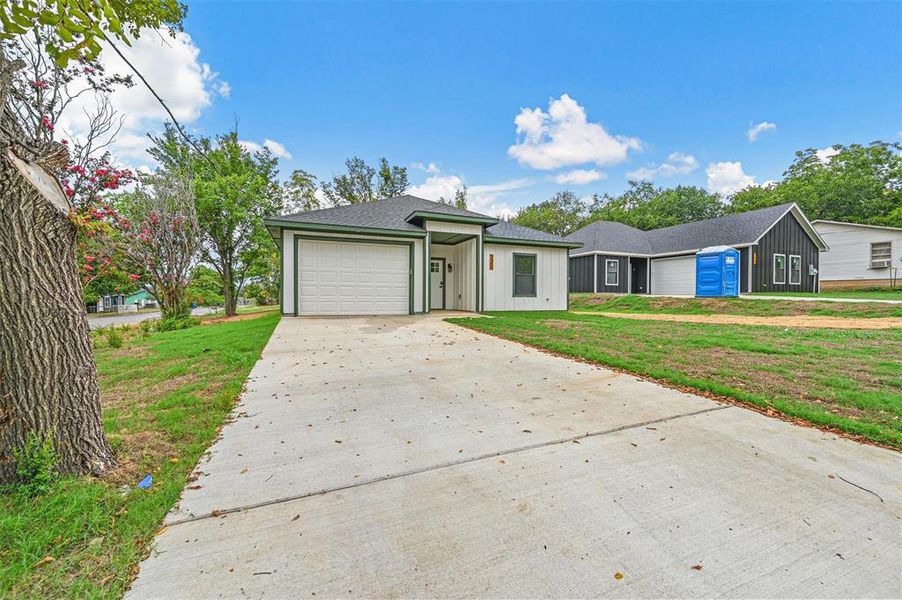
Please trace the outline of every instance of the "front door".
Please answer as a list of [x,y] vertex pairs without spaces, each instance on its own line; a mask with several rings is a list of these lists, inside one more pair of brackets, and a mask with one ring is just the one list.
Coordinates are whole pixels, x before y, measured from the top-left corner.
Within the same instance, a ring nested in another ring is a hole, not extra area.
[[445,309],[445,258],[432,258],[430,262],[430,309]]
[[647,258],[630,258],[631,274],[631,293],[636,294],[643,294],[648,293],[647,286]]

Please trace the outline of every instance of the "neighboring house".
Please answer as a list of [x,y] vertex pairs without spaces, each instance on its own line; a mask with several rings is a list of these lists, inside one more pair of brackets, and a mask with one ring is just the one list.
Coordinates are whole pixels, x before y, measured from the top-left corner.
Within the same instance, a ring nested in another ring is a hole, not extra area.
[[146,290],[139,290],[125,298],[125,305],[135,305],[139,309],[156,307],[157,303],[154,297]]
[[564,238],[582,244],[582,248],[570,250],[570,290],[576,292],[695,295],[695,252],[713,246],[730,246],[740,251],[740,293],[784,291],[817,292],[818,288],[819,253],[829,247],[794,202],[772,207],[648,231],[644,231],[616,222],[596,221]]
[[543,232],[502,222],[494,217],[407,195],[372,202],[306,212],[266,220],[266,224],[281,253],[281,311],[287,315],[415,314],[437,309],[473,311],[566,309],[568,304],[568,251],[580,245]]
[[899,271],[902,267],[902,228],[821,220],[817,220],[812,223],[820,235],[830,247],[830,251],[823,254],[821,258],[821,282],[824,289],[846,288],[896,285]]

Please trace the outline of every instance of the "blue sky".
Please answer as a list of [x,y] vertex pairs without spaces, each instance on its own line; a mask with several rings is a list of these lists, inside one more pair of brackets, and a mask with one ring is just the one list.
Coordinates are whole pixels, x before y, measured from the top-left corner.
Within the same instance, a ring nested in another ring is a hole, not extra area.
[[[568,188],[580,195],[623,191],[629,173],[641,173],[662,185],[692,184],[719,189],[778,178],[798,149],[881,139],[899,141],[902,128],[902,3],[685,3],[573,4],[389,3],[190,2],[186,31],[218,83],[228,82],[227,94],[215,94],[191,119],[191,128],[209,135],[228,129],[238,118],[240,138],[256,143],[274,140],[292,157],[282,160],[282,175],[301,167],[324,179],[342,170],[345,158],[356,154],[373,163],[381,156],[404,166],[435,163],[430,172],[410,167],[411,182],[422,192],[430,194],[465,181],[478,209],[501,214]],[[757,139],[750,141],[749,128],[762,123]]]

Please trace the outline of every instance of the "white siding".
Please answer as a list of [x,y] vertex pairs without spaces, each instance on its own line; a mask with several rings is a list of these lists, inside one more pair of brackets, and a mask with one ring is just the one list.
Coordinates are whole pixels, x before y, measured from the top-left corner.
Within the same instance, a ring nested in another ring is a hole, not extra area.
[[892,266],[902,270],[902,230],[887,228],[863,227],[845,224],[823,223],[814,223],[815,227],[830,249],[820,254],[819,267],[821,281],[843,281],[889,279],[890,268],[870,269],[871,243],[880,242],[892,242]]
[[307,237],[337,237],[351,239],[376,240],[382,239],[410,241],[414,241],[414,259],[413,263],[414,277],[414,311],[418,313],[423,311],[423,240],[419,239],[380,237],[354,235],[320,234],[312,232],[302,232],[291,230],[283,230],[282,234],[283,244],[282,255],[283,277],[283,287],[282,291],[283,309],[286,314],[293,314],[296,283],[294,257],[294,250],[295,236],[300,235]]
[[[521,246],[515,246],[485,243],[483,258],[485,278],[485,311],[521,310],[567,310],[568,273],[568,249]],[[536,297],[513,297],[513,257],[515,253],[532,254],[536,255]],[[494,255],[493,269],[489,269],[490,255]]]
[[695,255],[656,259],[650,261],[650,294],[661,295],[695,295],[695,284],[696,266]]
[[484,227],[480,225],[465,224],[435,221],[425,221],[425,228],[431,232],[457,233],[469,235],[481,235]]
[[[456,246],[459,258],[458,259],[460,271],[458,280],[457,281],[459,286],[458,291],[459,299],[458,309],[466,311],[476,311],[476,281],[477,249],[477,239],[474,239],[461,243]],[[455,266],[456,271],[459,266]]]

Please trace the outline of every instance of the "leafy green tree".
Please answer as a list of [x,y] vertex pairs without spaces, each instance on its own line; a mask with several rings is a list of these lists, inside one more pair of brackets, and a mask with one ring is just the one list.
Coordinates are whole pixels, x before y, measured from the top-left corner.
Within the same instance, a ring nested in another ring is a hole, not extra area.
[[596,197],[593,202],[587,222],[603,220],[620,222],[644,230],[655,229],[721,216],[724,210],[723,205],[717,195],[695,186],[680,186],[666,189],[658,188],[648,181],[629,181],[627,190],[619,196],[610,196]]
[[206,306],[219,305],[223,305],[223,293],[222,280],[218,272],[208,266],[200,264],[196,266],[192,269],[187,290],[186,291],[186,297],[188,302]]
[[729,207],[730,212],[740,212],[795,201],[810,218],[876,224],[902,226],[902,144],[877,141],[868,145],[836,145],[831,149],[836,153],[828,158],[818,151],[810,148],[796,153],[796,158],[784,174],[784,178],[771,188],[750,188],[738,193],[733,197]]
[[465,185],[455,190],[453,198],[449,199],[445,199],[443,196],[439,198],[439,202],[465,210],[468,208],[467,199],[467,187]]
[[319,199],[316,195],[317,187],[317,178],[312,174],[301,169],[296,169],[291,174],[288,179],[283,185],[283,191],[285,210],[288,212],[305,212],[321,208],[321,203]]
[[334,176],[331,182],[324,183],[322,187],[323,192],[331,205],[336,206],[369,202],[384,198],[401,195],[407,190],[408,184],[407,172],[405,167],[395,166],[390,165],[386,159],[381,158],[379,170],[367,164],[362,158],[352,157],[346,161],[347,173]]
[[567,235],[580,227],[585,215],[586,207],[574,193],[568,190],[555,193],[549,200],[521,208],[511,220],[512,223],[536,229],[557,235]]

